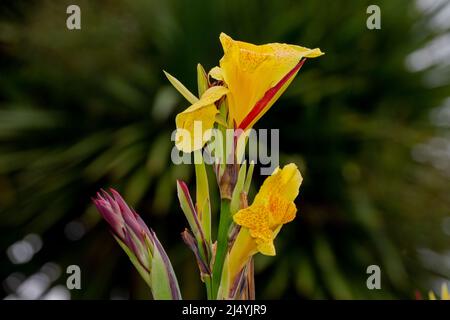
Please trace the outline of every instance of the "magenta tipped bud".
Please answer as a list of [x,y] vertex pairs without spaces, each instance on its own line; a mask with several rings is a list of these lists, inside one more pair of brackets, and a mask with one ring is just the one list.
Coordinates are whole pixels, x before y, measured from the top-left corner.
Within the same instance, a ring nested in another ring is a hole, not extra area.
[[97,193],[97,197],[92,199],[99,212],[108,223],[116,238],[119,243],[129,256],[138,271],[150,287],[155,299],[181,299],[181,295],[179,289],[177,280],[168,256],[153,231],[149,229],[139,215],[132,209],[127,204],[118,192],[113,189],[109,189],[112,196],[103,190]]

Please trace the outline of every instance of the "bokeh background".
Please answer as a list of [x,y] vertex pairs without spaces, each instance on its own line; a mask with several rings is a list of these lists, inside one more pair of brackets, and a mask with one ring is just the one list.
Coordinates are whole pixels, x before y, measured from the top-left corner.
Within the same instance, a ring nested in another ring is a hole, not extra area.
[[[166,81],[162,69],[170,72],[196,92],[196,63],[201,62],[208,69],[216,65],[222,54],[218,37],[222,30],[235,38],[255,43],[284,42],[321,48],[327,55],[307,62],[287,92],[258,124],[256,128],[280,128],[281,163],[296,162],[305,177],[297,203],[300,215],[277,237],[277,258],[256,257],[257,298],[310,299],[414,299],[416,289],[423,294],[450,279],[450,4],[447,0],[340,1],[144,0],[66,1],[2,0],[0,14],[0,297],[36,299],[151,299],[151,294],[92,207],[91,199],[99,188],[115,187],[157,233],[172,260],[185,298],[199,299],[206,297],[191,253],[179,239],[186,222],[176,202],[176,178],[192,181],[192,167],[172,165],[170,135],[175,126],[174,116],[189,105]],[[69,291],[65,287],[67,265],[80,265],[82,273],[82,289]],[[66,8],[70,3],[81,6],[81,31],[66,30]],[[366,289],[366,267],[373,264],[381,266],[382,290]],[[376,3],[381,9],[381,30],[366,29],[367,5]],[[252,194],[262,181],[261,177],[253,186]],[[218,192],[212,187],[215,200]]]

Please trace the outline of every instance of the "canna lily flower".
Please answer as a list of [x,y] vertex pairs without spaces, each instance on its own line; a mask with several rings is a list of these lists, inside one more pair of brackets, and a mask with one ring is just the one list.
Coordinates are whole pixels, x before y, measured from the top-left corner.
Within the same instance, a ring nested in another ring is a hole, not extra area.
[[[268,110],[287,88],[302,66],[307,58],[314,58],[323,54],[319,48],[311,49],[294,45],[275,43],[260,45],[256,45],[240,41],[236,41],[222,32],[220,39],[224,51],[224,55],[220,61],[220,67],[215,67],[209,72],[209,76],[217,81],[209,84],[210,88],[198,99],[192,94],[173,77],[166,74],[173,85],[193,104],[176,117],[177,133],[176,144],[179,149],[185,152],[191,152],[202,148],[211,136],[206,133],[214,126],[218,111],[216,105],[223,96],[227,97],[229,127],[244,130],[251,128]],[[194,131],[196,123],[201,126],[201,130]]]
[[311,49],[294,45],[275,43],[260,45],[256,45],[240,41],[236,41],[224,33],[220,34],[220,40],[225,54],[220,61],[220,67],[224,81],[229,90],[228,96],[229,114],[229,121],[238,128],[244,130],[252,127],[254,123],[262,117],[287,88],[304,63],[306,58],[315,58],[323,54],[319,48]]
[[[440,300],[450,300],[450,296],[448,288],[446,283],[442,283],[441,288],[441,293]],[[437,300],[436,296],[433,291],[430,291],[429,294],[429,300]]]
[[150,287],[154,298],[157,299],[181,299],[178,283],[171,264],[167,255],[152,229],[149,229],[137,213],[128,206],[118,192],[111,188],[112,198],[108,193],[103,190],[97,194],[97,198],[92,200],[100,213],[110,226],[115,237],[118,242],[127,254],[140,274]]
[[300,186],[302,181],[302,177],[295,164],[288,164],[282,169],[277,168],[264,182],[254,200],[252,205],[246,208],[239,210],[233,217],[234,222],[241,227],[239,232],[228,256],[228,276],[229,281],[233,281],[248,261],[251,256],[259,252],[265,255],[273,256],[276,253],[273,241],[283,225],[291,221],[295,218],[297,210],[294,201],[298,195]]

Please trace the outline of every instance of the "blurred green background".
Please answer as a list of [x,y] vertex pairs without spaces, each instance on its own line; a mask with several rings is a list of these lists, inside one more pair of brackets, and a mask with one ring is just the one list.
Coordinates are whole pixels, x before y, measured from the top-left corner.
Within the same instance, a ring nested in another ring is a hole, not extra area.
[[[0,298],[149,299],[150,293],[93,208],[90,199],[99,188],[116,187],[159,236],[173,262],[184,298],[205,298],[193,256],[181,241],[180,233],[187,224],[176,202],[176,178],[192,181],[192,166],[172,166],[170,155],[175,115],[189,105],[170,85],[161,71],[167,70],[196,92],[196,63],[201,62],[208,69],[217,65],[222,53],[218,37],[222,30],[235,38],[255,43],[283,42],[321,48],[327,55],[307,62],[286,93],[265,116],[256,128],[280,128],[281,164],[296,162],[305,176],[297,203],[299,215],[277,238],[277,258],[256,257],[256,298],[311,299],[411,299],[416,289],[423,293],[450,278],[450,31],[450,5],[447,0],[340,1],[145,0],[61,1],[3,0],[0,11],[0,283]],[[80,265],[82,273],[82,290],[65,290],[67,265]],[[81,31],[70,31],[66,27],[66,8],[70,3],[81,6]],[[382,290],[366,289],[366,267],[373,264],[381,266]],[[367,5],[376,3],[381,9],[381,30],[366,29]],[[263,180],[261,176],[253,183],[252,195]]]

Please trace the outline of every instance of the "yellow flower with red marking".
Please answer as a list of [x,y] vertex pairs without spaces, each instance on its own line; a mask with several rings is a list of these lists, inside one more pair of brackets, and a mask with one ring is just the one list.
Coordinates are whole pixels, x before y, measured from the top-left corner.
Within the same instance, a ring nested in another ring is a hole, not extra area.
[[[166,74],[171,82],[190,102],[191,106],[177,116],[176,123],[178,132],[176,140],[177,147],[184,152],[191,152],[202,148],[209,138],[208,130],[213,128],[218,111],[216,105],[219,100],[226,96],[228,108],[228,127],[245,130],[251,128],[268,110],[287,88],[305,62],[306,58],[314,58],[323,54],[319,48],[311,49],[295,45],[276,43],[257,45],[235,40],[222,32],[220,39],[223,48],[224,54],[220,62],[220,67],[214,67],[209,73],[209,77],[216,80],[209,84],[209,88],[199,99],[188,91],[181,83],[170,75]],[[195,130],[195,123],[201,125],[201,130]]]
[[279,43],[257,45],[235,40],[222,32],[220,39],[224,51],[224,55],[220,62],[220,66],[225,84],[229,89],[228,97],[229,111],[229,119],[232,125],[244,130],[253,126],[273,104],[286,89],[302,66],[306,58],[314,58],[323,54],[319,48],[311,49],[299,46]]

